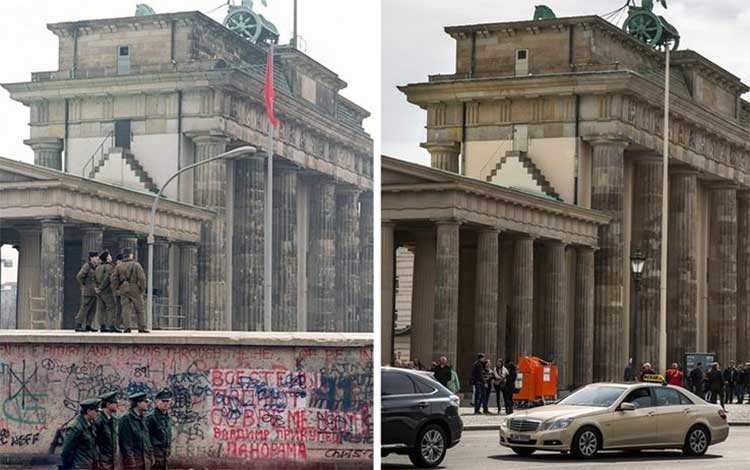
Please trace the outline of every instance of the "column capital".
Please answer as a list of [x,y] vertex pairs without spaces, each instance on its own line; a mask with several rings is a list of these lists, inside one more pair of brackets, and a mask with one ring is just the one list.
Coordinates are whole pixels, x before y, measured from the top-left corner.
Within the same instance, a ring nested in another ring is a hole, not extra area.
[[191,138],[195,144],[225,144],[230,142],[230,138],[219,131],[209,130],[211,131],[189,131],[184,133],[185,136]]
[[44,137],[38,138],[27,139],[23,141],[24,144],[29,146],[36,150],[40,150],[61,151],[63,148],[63,139],[55,137]]
[[487,226],[482,226],[475,231],[479,234],[486,234],[493,233],[499,235],[502,231],[503,230],[499,227]]
[[670,164],[669,168],[669,172],[670,176],[675,175],[685,175],[696,176],[700,173],[697,169],[691,166],[682,164],[674,165]]
[[444,225],[458,225],[458,226],[462,225],[465,221],[461,219],[457,218],[441,218],[439,219],[434,219],[430,220],[437,226]]
[[632,161],[637,164],[663,164],[663,156],[659,154],[652,152],[644,151],[640,152],[628,153],[628,158]]
[[47,218],[41,219],[40,223],[42,227],[52,225],[60,225],[64,224],[64,220],[62,218],[58,217],[51,217]]
[[456,141],[438,141],[434,142],[424,142],[419,145],[426,150],[431,153],[435,152],[454,153],[457,155],[460,151],[460,143]]
[[713,191],[722,190],[736,190],[740,189],[739,185],[733,181],[723,180],[725,181],[719,181],[707,184],[706,186],[709,190]]
[[594,146],[607,146],[622,147],[623,149],[629,145],[629,141],[624,137],[617,135],[595,135],[591,136],[587,136],[583,137],[583,140]]
[[353,197],[357,197],[362,191],[360,188],[346,184],[336,184],[336,192],[337,196],[340,195],[347,195]]
[[85,225],[81,225],[78,229],[82,232],[97,232],[101,231],[102,232],[104,231],[104,227],[100,225],[87,224]]

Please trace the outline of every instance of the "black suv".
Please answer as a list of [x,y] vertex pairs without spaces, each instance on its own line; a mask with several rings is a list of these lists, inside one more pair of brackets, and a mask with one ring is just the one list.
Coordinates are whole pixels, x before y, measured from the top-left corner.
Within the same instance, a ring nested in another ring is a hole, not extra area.
[[411,370],[383,367],[381,371],[381,382],[382,406],[381,410],[382,430],[381,449],[384,457],[391,453],[408,454],[411,461],[416,467],[435,467],[441,463],[448,449],[459,443],[463,427],[459,414],[459,398],[432,378],[432,373]]

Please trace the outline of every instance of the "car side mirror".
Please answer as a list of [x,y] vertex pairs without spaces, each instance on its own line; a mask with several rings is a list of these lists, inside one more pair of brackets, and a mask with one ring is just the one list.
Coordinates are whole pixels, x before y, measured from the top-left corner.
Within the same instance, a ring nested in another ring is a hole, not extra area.
[[622,402],[618,408],[619,411],[632,411],[636,410],[636,408],[634,404],[629,402]]

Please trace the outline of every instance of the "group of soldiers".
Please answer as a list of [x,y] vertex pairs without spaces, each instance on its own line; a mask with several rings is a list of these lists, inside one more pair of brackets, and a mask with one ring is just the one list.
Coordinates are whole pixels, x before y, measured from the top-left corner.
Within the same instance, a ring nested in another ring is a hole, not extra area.
[[99,312],[100,331],[113,333],[130,332],[137,327],[139,333],[148,333],[143,298],[146,288],[146,277],[142,266],[135,260],[131,249],[125,248],[116,257],[114,263],[109,251],[98,252],[92,251],[88,253],[88,257],[76,277],[81,289],[81,303],[76,319],[76,332],[96,331],[93,326],[97,312]]
[[[129,396],[130,411],[120,417],[115,416],[118,409],[117,392],[110,392],[97,398],[86,400],[80,403],[80,415],[66,428],[62,452],[62,462],[61,469],[104,470],[119,468],[123,470],[167,470],[167,462],[170,455],[172,437],[168,411],[170,406],[172,395],[167,389],[156,394],[154,410],[148,413],[149,401],[145,393],[136,393]],[[120,465],[116,466],[119,456]]]

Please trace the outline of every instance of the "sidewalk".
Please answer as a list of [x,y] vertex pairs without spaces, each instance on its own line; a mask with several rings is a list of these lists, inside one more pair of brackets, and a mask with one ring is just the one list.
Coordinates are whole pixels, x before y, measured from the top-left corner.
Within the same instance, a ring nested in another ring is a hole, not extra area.
[[[504,412],[498,417],[496,408],[490,408],[492,414],[486,415],[485,414],[475,415],[473,407],[460,407],[460,413],[464,426],[464,431],[489,430],[494,430],[499,429],[499,422],[506,416]],[[741,405],[733,404],[735,405],[726,405],[728,419],[728,423],[733,426],[750,426],[750,405],[745,404]]]

